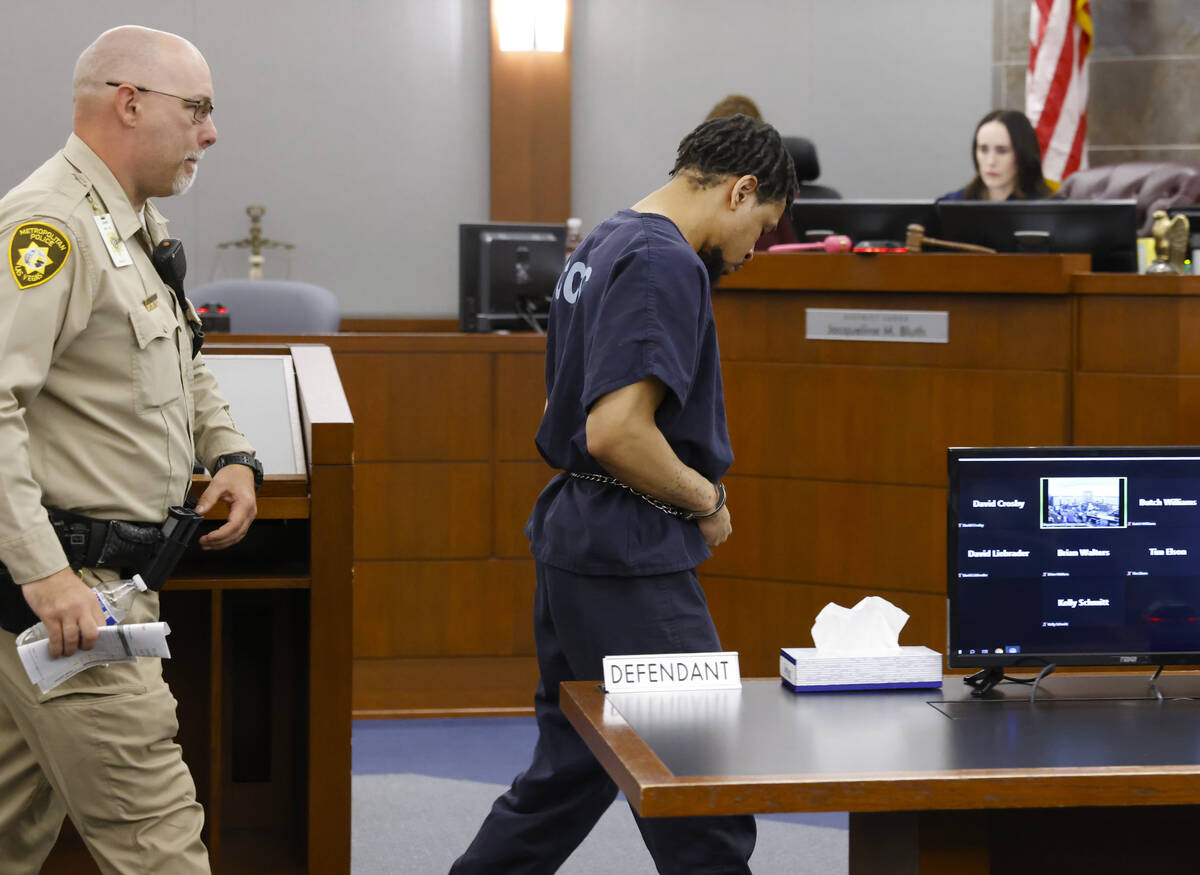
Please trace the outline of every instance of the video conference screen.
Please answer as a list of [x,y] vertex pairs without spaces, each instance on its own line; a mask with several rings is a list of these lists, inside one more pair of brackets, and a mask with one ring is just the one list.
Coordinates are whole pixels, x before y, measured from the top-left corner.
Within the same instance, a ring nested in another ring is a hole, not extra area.
[[1053,663],[1083,665],[1200,663],[1200,448],[1061,448],[949,450],[948,538],[949,666],[956,667]]

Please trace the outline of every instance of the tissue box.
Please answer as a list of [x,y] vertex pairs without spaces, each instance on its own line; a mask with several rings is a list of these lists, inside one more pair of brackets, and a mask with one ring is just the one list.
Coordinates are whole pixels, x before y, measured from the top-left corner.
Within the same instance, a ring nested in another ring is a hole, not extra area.
[[783,685],[795,692],[813,691],[864,690],[904,688],[940,688],[942,684],[942,654],[923,646],[903,646],[898,653],[873,656],[845,655],[820,655],[816,648],[780,648],[780,670]]

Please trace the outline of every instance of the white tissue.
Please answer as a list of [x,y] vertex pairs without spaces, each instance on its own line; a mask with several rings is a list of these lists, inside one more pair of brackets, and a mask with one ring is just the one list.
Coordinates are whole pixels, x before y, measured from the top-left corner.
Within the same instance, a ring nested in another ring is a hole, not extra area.
[[819,655],[885,655],[898,653],[901,649],[898,643],[898,635],[910,616],[883,597],[871,596],[863,599],[850,610],[832,602],[825,606],[817,616],[810,632]]

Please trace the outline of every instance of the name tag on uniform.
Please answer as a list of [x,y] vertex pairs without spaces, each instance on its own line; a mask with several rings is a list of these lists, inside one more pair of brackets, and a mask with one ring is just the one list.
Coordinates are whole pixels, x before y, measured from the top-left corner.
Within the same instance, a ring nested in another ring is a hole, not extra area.
[[607,656],[603,658],[604,688],[607,693],[727,689],[736,689],[741,687],[739,657],[737,652],[696,653]]
[[110,213],[93,216],[95,222],[115,267],[123,267],[132,264],[132,259],[125,246],[124,242],[117,233]]

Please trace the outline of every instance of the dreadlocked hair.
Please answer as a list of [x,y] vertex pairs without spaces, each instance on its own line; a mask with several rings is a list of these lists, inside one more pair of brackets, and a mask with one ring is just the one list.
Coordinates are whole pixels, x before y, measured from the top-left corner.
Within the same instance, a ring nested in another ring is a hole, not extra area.
[[756,195],[759,202],[791,201],[799,187],[792,159],[776,129],[767,123],[741,114],[705,121],[685,137],[679,144],[676,163],[668,175],[674,176],[681,171],[690,171],[699,187],[711,187],[727,176],[754,175],[758,181]]

